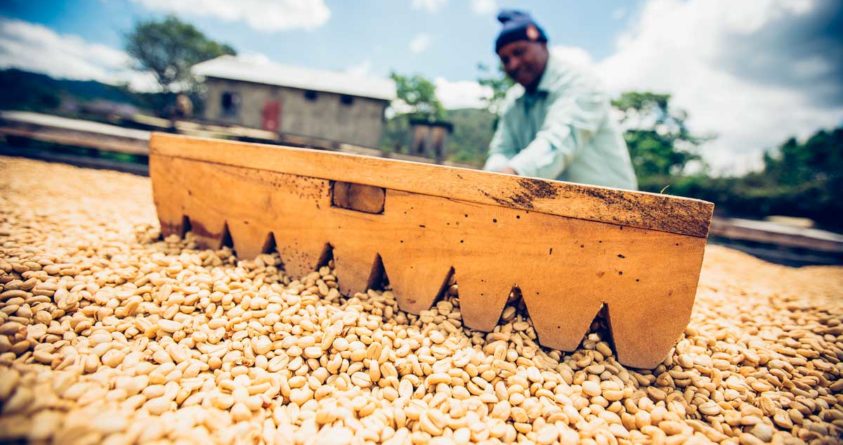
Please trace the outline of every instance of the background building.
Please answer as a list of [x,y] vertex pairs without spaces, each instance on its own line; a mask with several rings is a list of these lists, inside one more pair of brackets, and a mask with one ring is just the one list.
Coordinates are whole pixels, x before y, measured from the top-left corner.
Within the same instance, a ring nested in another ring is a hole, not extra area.
[[239,125],[287,134],[305,136],[370,147],[377,147],[383,130],[385,109],[396,96],[393,80],[359,76],[344,73],[281,65],[265,61],[258,61],[232,56],[223,56],[193,66],[193,73],[205,79],[206,93],[204,116],[209,121]]

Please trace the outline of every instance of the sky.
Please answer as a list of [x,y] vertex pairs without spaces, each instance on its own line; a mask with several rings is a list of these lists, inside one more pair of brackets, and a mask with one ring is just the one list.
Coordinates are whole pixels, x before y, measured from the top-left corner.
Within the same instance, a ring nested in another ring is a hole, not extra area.
[[613,96],[632,89],[671,94],[674,106],[687,112],[689,128],[698,134],[716,136],[699,149],[717,174],[741,173],[760,166],[762,152],[792,137],[804,138],[818,130],[843,125],[843,2],[836,0],[603,0],[596,2],[569,0],[543,1],[467,0],[153,0],[1,0],[0,5],[0,68],[17,67],[58,77],[128,83],[137,90],[155,87],[150,75],[131,70],[131,59],[123,52],[124,37],[136,22],[174,15],[193,24],[212,39],[232,45],[241,55],[311,68],[335,70],[383,78],[391,72],[421,74],[434,80],[441,100],[449,108],[480,107],[485,90],[477,84],[478,64],[498,65],[492,46],[499,26],[494,17],[501,6],[528,10],[546,31],[552,51],[595,72]]

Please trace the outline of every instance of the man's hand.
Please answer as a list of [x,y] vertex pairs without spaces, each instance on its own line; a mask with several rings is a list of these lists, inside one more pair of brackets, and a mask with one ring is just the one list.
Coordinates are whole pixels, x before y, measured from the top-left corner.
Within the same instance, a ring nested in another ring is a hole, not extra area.
[[518,175],[518,172],[512,168],[510,167],[505,167],[499,170],[497,171],[505,174]]

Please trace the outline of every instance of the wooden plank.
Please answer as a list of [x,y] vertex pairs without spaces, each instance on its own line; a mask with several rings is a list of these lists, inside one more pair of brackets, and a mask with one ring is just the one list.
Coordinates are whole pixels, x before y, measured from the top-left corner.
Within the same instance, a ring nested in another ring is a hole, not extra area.
[[129,139],[106,135],[93,134],[72,130],[43,127],[37,128],[27,125],[28,128],[19,128],[7,126],[0,126],[0,134],[25,138],[51,143],[81,147],[94,148],[102,151],[148,156],[148,141]]
[[843,254],[843,237],[832,233],[814,229],[810,229],[790,227],[782,227],[776,224],[763,221],[756,221],[722,218],[713,218],[711,226],[711,235],[730,239],[750,241],[767,244],[838,254]]
[[512,287],[520,288],[542,345],[565,350],[576,350],[595,315],[606,305],[619,361],[629,366],[654,367],[664,358],[689,321],[706,240],[699,237],[584,220],[489,203],[482,203],[386,188],[382,213],[368,213],[332,206],[331,180],[255,168],[231,166],[152,153],[150,166],[154,197],[164,235],[182,232],[186,217],[200,246],[218,248],[229,235],[239,258],[253,257],[268,247],[267,240],[272,236],[287,273],[300,278],[324,261],[325,246],[331,246],[340,290],[348,295],[368,289],[379,281],[382,266],[403,310],[415,313],[430,307],[441,293],[452,270],[460,287],[459,303],[465,325],[485,331],[495,328]]
[[141,176],[149,176],[148,165],[145,163],[138,163],[117,161],[98,157],[93,157],[85,155],[77,155],[59,150],[26,147],[24,148],[0,144],[0,156],[8,156],[21,157],[41,160],[49,162],[59,162],[84,168],[105,169],[126,172]]
[[30,112],[8,111],[0,111],[0,119],[6,126],[23,126],[30,125],[30,128],[53,128],[73,131],[97,135],[109,136],[146,142],[150,139],[150,132],[125,128],[113,125],[78,119],[65,118],[59,116]]
[[765,244],[750,244],[730,239],[720,238],[708,241],[711,243],[723,245],[732,249],[738,250],[769,262],[795,267],[819,265],[843,265],[843,254],[837,253],[811,250],[795,249],[775,245]]
[[714,205],[704,201],[669,196],[522,177],[450,167],[365,157],[341,153],[323,152],[277,146],[194,138],[158,133],[154,133],[150,142],[150,150],[153,154],[318,178],[348,182],[515,209],[699,237],[706,238]]

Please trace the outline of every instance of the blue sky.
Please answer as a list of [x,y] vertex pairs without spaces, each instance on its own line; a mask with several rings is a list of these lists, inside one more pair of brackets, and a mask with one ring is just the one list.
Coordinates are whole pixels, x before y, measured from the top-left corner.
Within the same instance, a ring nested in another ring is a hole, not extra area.
[[[450,1],[433,10],[415,6],[412,1],[329,1],[325,3],[331,14],[324,24],[313,29],[282,29],[271,31],[256,30],[243,20],[234,22],[203,14],[179,13],[213,39],[231,44],[241,53],[260,53],[275,61],[312,67],[341,70],[367,62],[372,74],[387,75],[392,70],[402,73],[419,73],[432,77],[441,76],[453,81],[477,78],[477,63],[496,64],[492,47],[498,28],[494,12],[474,12],[470,1]],[[168,11],[146,7],[142,2],[109,0],[36,1],[26,0],[4,0],[0,5],[0,15],[43,25],[61,34],[71,34],[116,48],[122,48],[124,35],[136,21],[163,17]],[[585,48],[596,60],[608,56],[627,17],[637,8],[637,3],[615,0],[592,2],[567,0],[559,1],[505,2],[506,6],[521,8],[532,12],[554,42]],[[410,52],[410,42],[421,35],[429,36],[429,45],[419,53]]]
[[130,60],[123,50],[123,36],[137,21],[158,18],[171,13],[193,24],[211,38],[233,45],[242,55],[288,64],[384,77],[392,70],[402,74],[420,73],[434,80],[439,97],[448,108],[479,106],[485,90],[477,83],[477,63],[497,64],[492,47],[498,28],[494,14],[502,6],[529,10],[548,33],[553,53],[596,73],[613,97],[631,89],[672,94],[672,105],[687,112],[690,130],[715,137],[701,147],[701,155],[720,173],[739,173],[759,167],[763,150],[777,146],[791,136],[804,138],[819,130],[843,125],[843,3],[839,0],[603,0],[599,1],[409,0],[70,0],[66,1],[0,0],[0,68],[16,67],[57,77],[127,83],[139,89],[154,87],[149,75],[130,69]]

